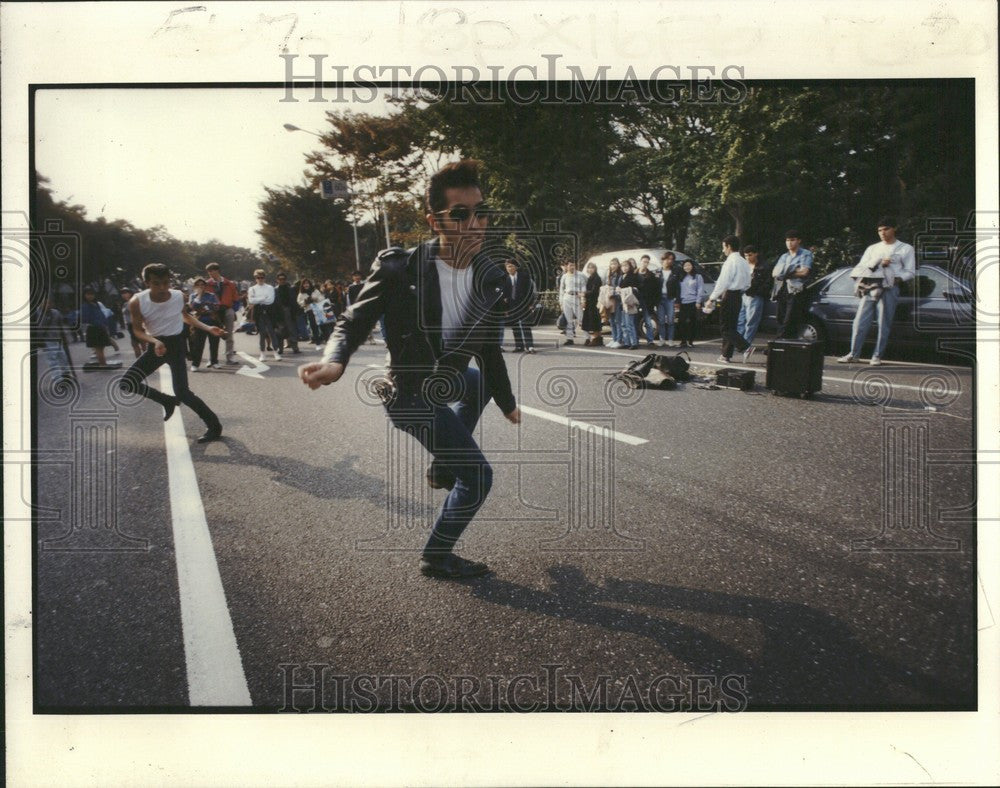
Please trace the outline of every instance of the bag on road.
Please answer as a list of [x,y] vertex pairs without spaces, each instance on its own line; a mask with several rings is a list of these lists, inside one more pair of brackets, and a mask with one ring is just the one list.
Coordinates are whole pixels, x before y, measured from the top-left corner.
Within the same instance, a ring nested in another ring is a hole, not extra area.
[[655,354],[649,354],[643,358],[634,360],[624,369],[616,373],[608,373],[616,379],[620,380],[633,389],[648,388],[671,390],[676,388],[677,380],[669,373],[669,361],[666,357]]
[[690,365],[690,355],[684,351],[669,358],[661,356],[666,362],[667,372],[678,381],[687,382],[693,377],[689,371]]

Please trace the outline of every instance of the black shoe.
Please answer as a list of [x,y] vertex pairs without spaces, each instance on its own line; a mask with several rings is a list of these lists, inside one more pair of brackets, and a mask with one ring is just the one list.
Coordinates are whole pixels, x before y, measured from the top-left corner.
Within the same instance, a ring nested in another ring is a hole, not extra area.
[[568,339],[562,344],[567,345],[572,345],[574,344],[574,340],[572,339]]
[[163,404],[164,414],[163,421],[168,421],[173,414],[176,408],[181,402],[175,397],[167,403]]
[[195,441],[198,443],[205,443],[217,440],[222,436],[222,429],[221,424],[207,428],[209,429]]
[[433,463],[428,468],[426,472],[427,481],[429,486],[434,489],[446,489],[450,491],[455,486],[455,478],[439,470]]
[[291,353],[294,354],[300,354],[300,351],[298,347],[296,347],[292,349]]
[[486,564],[470,561],[451,553],[443,555],[423,556],[419,561],[420,572],[426,576],[457,580],[472,578],[486,574],[491,571]]
[[652,348],[657,347],[656,343],[653,341],[647,341],[647,347],[648,347]]

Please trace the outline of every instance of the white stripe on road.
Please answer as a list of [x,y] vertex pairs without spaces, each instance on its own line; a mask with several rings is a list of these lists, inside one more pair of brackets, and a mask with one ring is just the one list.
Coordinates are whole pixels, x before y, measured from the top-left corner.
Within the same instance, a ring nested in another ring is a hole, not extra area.
[[251,367],[243,366],[235,373],[259,379],[263,379],[262,373],[268,371],[270,367],[244,351],[238,351],[237,355],[243,358],[251,364]]
[[578,420],[571,419],[528,406],[519,405],[521,412],[554,422],[588,431],[595,431],[604,437],[611,438],[630,445],[636,446],[646,444],[648,440],[640,438]]
[[[177,565],[182,625],[190,705],[195,706],[250,706],[251,700],[211,539],[179,406],[170,420],[164,423],[173,534]],[[173,394],[172,380],[169,368],[160,367],[160,388],[166,394]]]

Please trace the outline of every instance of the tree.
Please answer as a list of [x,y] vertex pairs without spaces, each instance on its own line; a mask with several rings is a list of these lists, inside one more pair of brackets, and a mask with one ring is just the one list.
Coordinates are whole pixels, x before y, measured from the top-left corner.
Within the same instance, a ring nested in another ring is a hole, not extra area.
[[[352,226],[345,216],[345,207],[337,201],[324,199],[316,190],[306,185],[278,189],[265,187],[266,198],[259,203],[261,226],[259,232],[265,252],[275,257],[276,261],[267,267],[275,268],[280,267],[316,278],[347,278],[356,267]],[[373,245],[366,239],[364,252],[370,260],[374,254]],[[359,237],[369,238],[372,230],[359,227]]]

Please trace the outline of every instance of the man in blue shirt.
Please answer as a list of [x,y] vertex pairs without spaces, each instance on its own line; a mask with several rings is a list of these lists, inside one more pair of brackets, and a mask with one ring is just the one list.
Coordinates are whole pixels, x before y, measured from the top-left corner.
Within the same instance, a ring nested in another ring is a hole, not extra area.
[[785,236],[787,252],[780,257],[771,273],[775,281],[771,299],[777,301],[778,337],[783,338],[796,338],[800,327],[804,320],[806,303],[804,288],[813,266],[813,253],[802,247],[800,233],[795,229],[786,231]]

